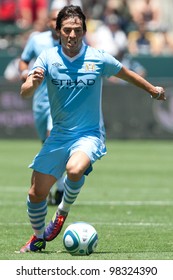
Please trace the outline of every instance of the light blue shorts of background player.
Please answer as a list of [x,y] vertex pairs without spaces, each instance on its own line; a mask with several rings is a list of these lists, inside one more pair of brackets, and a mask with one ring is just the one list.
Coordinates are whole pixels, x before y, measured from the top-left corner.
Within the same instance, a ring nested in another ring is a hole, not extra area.
[[36,113],[32,114],[34,115],[34,120],[35,126],[38,136],[42,142],[43,143],[46,139],[48,135],[47,134],[48,131],[51,131],[52,127],[52,119],[50,114],[50,110],[46,110],[48,111],[43,113]]

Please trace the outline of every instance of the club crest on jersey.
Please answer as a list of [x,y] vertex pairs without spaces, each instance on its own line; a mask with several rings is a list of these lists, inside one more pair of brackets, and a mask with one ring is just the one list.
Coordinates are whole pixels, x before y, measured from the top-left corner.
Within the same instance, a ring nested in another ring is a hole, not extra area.
[[91,62],[87,63],[85,63],[85,70],[86,72],[90,71],[94,72],[92,71],[95,71],[96,68],[95,63]]

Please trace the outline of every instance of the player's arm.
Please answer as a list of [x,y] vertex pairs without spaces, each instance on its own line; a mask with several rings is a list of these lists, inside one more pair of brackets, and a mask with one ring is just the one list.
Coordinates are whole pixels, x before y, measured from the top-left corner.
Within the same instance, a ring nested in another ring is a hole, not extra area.
[[19,66],[20,78],[22,82],[25,82],[27,78],[29,71],[29,62],[27,62],[23,60],[20,59],[19,64]]
[[141,88],[148,92],[153,98],[160,100],[166,100],[165,94],[165,90],[161,87],[158,87],[153,85],[146,80],[142,77],[136,73],[130,70],[123,66],[120,71],[116,74],[116,78],[117,77],[124,80]]
[[29,75],[24,83],[22,84],[20,94],[23,98],[27,98],[32,97],[35,91],[39,86],[42,82],[44,78],[44,70],[40,68],[35,68],[37,69],[33,70],[33,73]]

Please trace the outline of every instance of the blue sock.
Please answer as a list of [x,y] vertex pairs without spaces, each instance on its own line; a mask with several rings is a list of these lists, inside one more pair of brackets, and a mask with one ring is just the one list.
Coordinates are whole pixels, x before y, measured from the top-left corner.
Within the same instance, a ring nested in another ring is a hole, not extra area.
[[70,207],[75,201],[80,191],[82,186],[83,186],[85,180],[85,176],[81,176],[83,177],[78,181],[75,182],[68,179],[68,178],[66,175],[64,182],[64,193],[62,201],[59,206],[58,209],[63,211],[65,212],[69,212],[70,208]]

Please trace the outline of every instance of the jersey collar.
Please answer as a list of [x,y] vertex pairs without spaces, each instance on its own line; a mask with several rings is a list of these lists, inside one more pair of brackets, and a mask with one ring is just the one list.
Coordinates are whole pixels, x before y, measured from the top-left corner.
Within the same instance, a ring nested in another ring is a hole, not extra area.
[[84,53],[86,44],[83,42],[82,41],[82,46],[79,53],[75,56],[74,57],[70,57],[66,55],[63,51],[62,46],[61,48],[61,52],[64,57],[71,62],[75,61],[77,59]]

